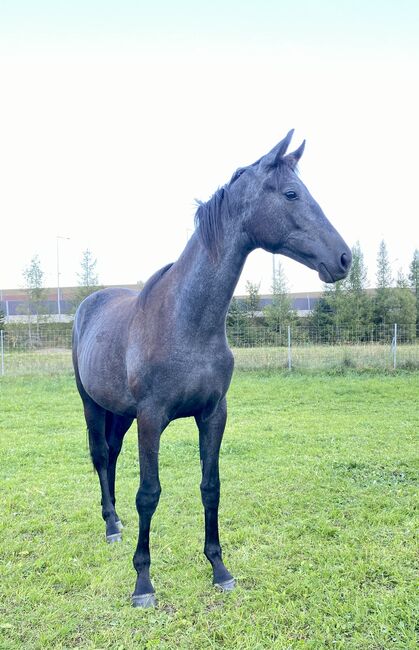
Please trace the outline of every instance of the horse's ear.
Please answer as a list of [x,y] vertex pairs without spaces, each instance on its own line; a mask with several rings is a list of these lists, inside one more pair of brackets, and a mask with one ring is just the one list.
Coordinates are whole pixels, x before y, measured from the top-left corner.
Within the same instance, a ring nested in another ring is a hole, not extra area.
[[287,155],[284,159],[291,168],[294,169],[298,163],[304,151],[305,145],[305,140],[304,140],[298,149],[291,153]]
[[269,153],[262,157],[261,161],[262,161],[264,165],[270,168],[278,166],[283,158],[286,152],[295,129],[291,129],[283,140],[280,141]]

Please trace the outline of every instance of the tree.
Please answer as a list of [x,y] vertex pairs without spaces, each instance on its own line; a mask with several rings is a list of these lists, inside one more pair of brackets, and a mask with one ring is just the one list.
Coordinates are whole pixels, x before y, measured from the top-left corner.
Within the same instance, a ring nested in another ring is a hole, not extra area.
[[345,298],[344,281],[342,280],[332,284],[324,284],[324,289],[321,297],[316,303],[312,313],[309,318],[309,323],[317,328],[321,328],[322,332],[326,337],[326,340],[334,340],[340,337],[341,326],[344,324],[343,319],[344,306]]
[[1,308],[0,311],[0,330],[4,330],[5,324],[5,315],[3,310]]
[[390,324],[392,320],[391,316],[392,302],[392,297],[391,286],[393,281],[387,248],[383,239],[380,243],[377,258],[376,289],[374,309],[374,320],[377,325],[386,324]]
[[248,319],[245,314],[244,307],[234,296],[229,306],[226,321],[226,328],[229,341],[233,347],[242,347],[245,343],[245,336],[247,331]]
[[415,248],[412,261],[409,267],[409,272],[408,279],[409,285],[414,291],[416,296],[419,291],[419,250]]
[[251,318],[254,318],[256,313],[259,309],[260,299],[259,288],[260,290],[260,284],[253,283],[249,281],[246,281],[246,293],[247,293],[245,301],[246,310],[249,314]]
[[412,261],[409,267],[409,271],[408,280],[409,286],[413,292],[415,298],[416,308],[416,326],[417,334],[419,334],[419,250],[415,248]]
[[243,340],[245,345],[252,346],[256,345],[260,341],[263,325],[260,318],[257,318],[257,313],[260,309],[260,295],[259,293],[260,283],[258,284],[247,281],[246,284],[246,290],[247,294],[245,298],[244,304],[245,332]]
[[100,288],[98,281],[98,276],[96,270],[97,261],[93,256],[92,252],[87,248],[82,255],[80,273],[77,273],[78,281],[78,288],[75,294],[74,301],[74,306],[77,307],[86,297]]
[[96,269],[97,260],[93,258],[92,252],[87,248],[83,253],[81,263],[81,271],[78,275],[79,281],[79,285],[85,287],[92,287],[98,285],[98,278],[97,274]]
[[279,260],[274,273],[272,289],[272,302],[264,310],[264,315],[270,331],[285,335],[286,337],[287,327],[296,321],[296,313],[292,306],[292,300],[289,295],[287,281]]
[[389,317],[392,323],[397,323],[403,325],[403,338],[411,340],[415,337],[416,325],[416,299],[414,293],[410,287],[409,282],[400,269],[398,273],[397,283],[396,287],[391,289],[391,300],[389,312]]
[[392,276],[391,269],[387,248],[384,240],[380,240],[379,249],[377,255],[377,274],[376,272],[377,283],[376,285],[377,289],[383,289],[391,287],[393,280]]
[[367,272],[367,267],[365,266],[363,253],[359,241],[357,241],[352,248],[352,265],[348,277],[344,282],[347,289],[351,291],[360,293],[366,289],[368,285]]
[[368,285],[367,268],[364,262],[364,258],[359,241],[352,246],[352,263],[350,271],[347,278],[341,283],[344,290],[344,299],[340,305],[341,310],[340,319],[341,324],[352,330],[354,336],[358,339],[359,337],[364,338],[371,324],[372,314],[372,302],[366,291]]
[[45,317],[48,312],[45,302],[46,298],[46,291],[43,285],[43,280],[44,274],[41,268],[39,256],[34,254],[29,265],[23,271],[23,275],[25,282],[26,290],[28,299],[28,303],[26,312],[28,317],[28,328],[29,338],[31,339],[32,333],[31,328],[32,316],[35,316],[36,330],[39,335],[39,325],[43,316]]

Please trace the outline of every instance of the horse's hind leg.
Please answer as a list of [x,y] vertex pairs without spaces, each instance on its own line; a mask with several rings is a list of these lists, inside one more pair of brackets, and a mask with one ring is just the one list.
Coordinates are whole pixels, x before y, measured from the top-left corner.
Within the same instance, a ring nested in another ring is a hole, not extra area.
[[84,412],[88,430],[89,444],[92,461],[99,478],[101,493],[102,516],[105,522],[106,528],[106,539],[108,542],[121,541],[121,534],[117,522],[115,510],[110,491],[108,477],[109,449],[106,437],[106,423],[107,411],[91,399],[88,395],[83,392],[82,396],[84,407]]
[[[119,454],[122,446],[124,435],[132,424],[133,418],[116,415],[108,411],[106,413],[106,439],[108,446],[108,484],[112,503],[115,509],[115,487],[116,465]],[[120,532],[123,526],[115,510],[116,524]]]

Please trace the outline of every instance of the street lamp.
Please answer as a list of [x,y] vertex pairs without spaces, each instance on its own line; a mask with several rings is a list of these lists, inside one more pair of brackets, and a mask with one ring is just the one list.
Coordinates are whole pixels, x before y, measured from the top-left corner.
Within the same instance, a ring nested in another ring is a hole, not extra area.
[[275,291],[276,283],[276,269],[275,258],[275,254],[272,254],[272,293],[276,292]]
[[58,320],[61,321],[61,308],[60,285],[60,280],[59,259],[59,241],[60,239],[64,240],[68,240],[71,238],[59,236],[56,236],[56,241],[57,263],[57,308]]

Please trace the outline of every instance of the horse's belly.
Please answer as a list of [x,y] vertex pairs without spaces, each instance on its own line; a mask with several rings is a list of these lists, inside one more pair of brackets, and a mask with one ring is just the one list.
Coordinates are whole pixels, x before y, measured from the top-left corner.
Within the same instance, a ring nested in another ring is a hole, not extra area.
[[137,412],[136,403],[128,388],[125,366],[122,362],[120,355],[110,353],[103,355],[96,351],[82,348],[79,352],[78,359],[78,368],[81,381],[86,392],[95,402],[107,410],[120,415],[136,417]]

